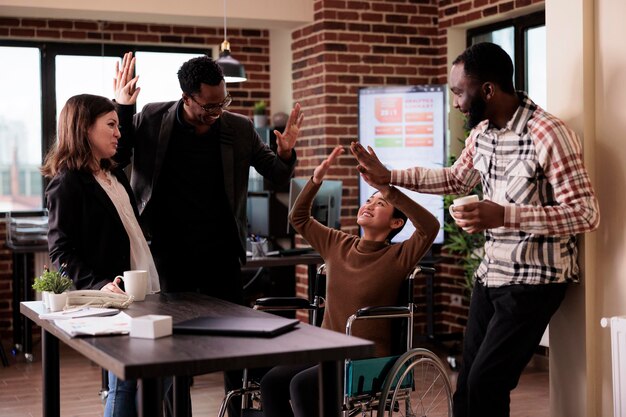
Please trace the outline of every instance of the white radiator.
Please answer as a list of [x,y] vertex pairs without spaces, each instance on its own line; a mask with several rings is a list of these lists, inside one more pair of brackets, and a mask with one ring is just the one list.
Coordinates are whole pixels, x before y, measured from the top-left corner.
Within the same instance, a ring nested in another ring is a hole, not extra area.
[[612,369],[613,393],[614,413],[614,417],[626,417],[626,316],[616,316],[609,318],[601,318],[601,327],[610,327],[611,335]]

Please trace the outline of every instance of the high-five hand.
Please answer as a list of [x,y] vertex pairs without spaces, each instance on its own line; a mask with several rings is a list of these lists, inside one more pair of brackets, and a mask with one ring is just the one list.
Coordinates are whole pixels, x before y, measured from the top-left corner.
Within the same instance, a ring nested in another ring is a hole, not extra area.
[[116,62],[115,69],[114,85],[115,101],[120,104],[127,105],[135,104],[140,90],[137,86],[137,83],[139,76],[133,76],[135,65],[135,59],[131,51],[124,54],[121,66],[121,69],[118,61]]
[[301,110],[300,104],[296,103],[289,116],[285,129],[281,134],[278,130],[274,130],[277,140],[277,153],[283,160],[287,160],[291,159],[292,151],[295,145],[296,140],[299,135],[301,126],[303,122],[304,115]]
[[381,185],[388,185],[391,181],[391,173],[381,162],[372,148],[368,146],[367,151],[359,142],[352,142],[350,148],[351,151],[359,163],[357,166],[357,170],[361,173],[362,178],[370,185],[374,186],[374,184]]
[[337,157],[345,152],[344,148],[338,144],[333,150],[330,155],[315,168],[313,175],[313,181],[316,185],[321,183],[329,168],[334,162]]

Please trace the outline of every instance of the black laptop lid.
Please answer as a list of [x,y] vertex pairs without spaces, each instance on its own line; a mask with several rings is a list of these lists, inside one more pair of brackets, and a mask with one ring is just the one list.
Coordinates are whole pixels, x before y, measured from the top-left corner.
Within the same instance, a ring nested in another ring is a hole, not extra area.
[[240,336],[273,337],[289,331],[295,328],[300,320],[277,317],[213,317],[205,316],[184,321],[173,325],[173,332],[181,334],[227,335]]

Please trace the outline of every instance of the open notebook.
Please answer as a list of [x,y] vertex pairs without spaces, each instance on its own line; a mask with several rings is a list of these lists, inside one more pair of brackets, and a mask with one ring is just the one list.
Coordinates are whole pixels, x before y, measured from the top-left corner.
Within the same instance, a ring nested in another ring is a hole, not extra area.
[[300,320],[277,317],[234,317],[230,316],[216,317],[204,316],[177,323],[173,325],[173,332],[181,334],[229,335],[236,336],[269,337],[273,337],[289,331],[295,328],[298,324]]

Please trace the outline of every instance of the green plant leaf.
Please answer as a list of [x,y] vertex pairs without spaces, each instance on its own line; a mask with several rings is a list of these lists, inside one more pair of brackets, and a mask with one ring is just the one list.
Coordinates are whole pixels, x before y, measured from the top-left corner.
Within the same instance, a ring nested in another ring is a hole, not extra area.
[[51,271],[45,266],[41,276],[35,278],[32,288],[39,292],[44,291],[49,291],[60,294],[70,289],[74,282],[68,277],[56,271]]
[[267,104],[264,100],[260,100],[262,101],[255,102],[253,109],[253,114],[258,115],[265,115]]

